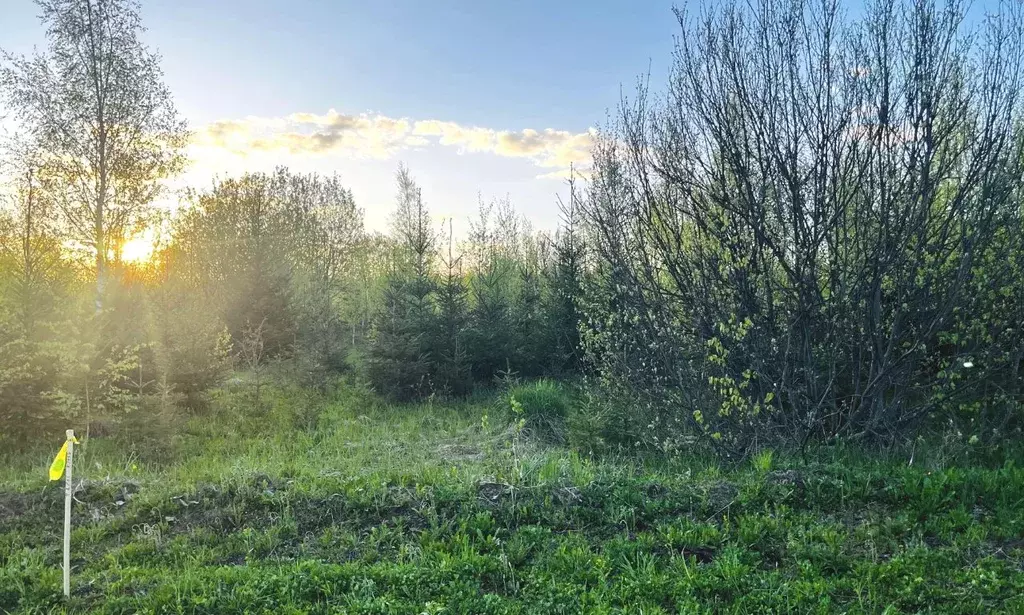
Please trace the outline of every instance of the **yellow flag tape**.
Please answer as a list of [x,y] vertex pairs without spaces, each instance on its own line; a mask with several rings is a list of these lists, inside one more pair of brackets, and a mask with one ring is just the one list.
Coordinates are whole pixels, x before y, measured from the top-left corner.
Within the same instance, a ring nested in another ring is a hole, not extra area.
[[59,480],[62,476],[66,467],[67,451],[69,442],[78,443],[77,439],[71,438],[64,443],[51,464],[49,471],[49,480],[54,481]]

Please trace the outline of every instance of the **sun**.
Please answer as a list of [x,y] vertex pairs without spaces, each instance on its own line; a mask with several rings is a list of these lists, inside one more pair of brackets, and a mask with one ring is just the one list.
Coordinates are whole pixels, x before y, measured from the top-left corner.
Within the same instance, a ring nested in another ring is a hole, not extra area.
[[155,246],[151,240],[145,237],[137,237],[129,240],[121,246],[121,259],[127,262],[141,263],[150,259],[153,254]]

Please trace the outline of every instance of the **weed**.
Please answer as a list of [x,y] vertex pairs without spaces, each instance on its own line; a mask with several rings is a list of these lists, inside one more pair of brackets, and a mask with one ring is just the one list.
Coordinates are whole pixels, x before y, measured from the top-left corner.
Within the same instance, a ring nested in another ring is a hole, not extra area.
[[768,474],[771,470],[773,466],[773,451],[770,449],[765,449],[758,453],[752,460],[753,466],[758,473],[763,474]]

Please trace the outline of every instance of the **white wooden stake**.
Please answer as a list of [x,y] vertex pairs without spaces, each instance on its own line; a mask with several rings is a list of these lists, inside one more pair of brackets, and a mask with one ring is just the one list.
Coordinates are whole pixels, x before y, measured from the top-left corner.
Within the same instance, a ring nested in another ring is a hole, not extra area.
[[71,525],[71,508],[73,492],[72,477],[72,466],[74,442],[74,430],[66,430],[67,448],[65,475],[65,507],[63,553],[63,590],[65,597],[70,597],[70,547]]

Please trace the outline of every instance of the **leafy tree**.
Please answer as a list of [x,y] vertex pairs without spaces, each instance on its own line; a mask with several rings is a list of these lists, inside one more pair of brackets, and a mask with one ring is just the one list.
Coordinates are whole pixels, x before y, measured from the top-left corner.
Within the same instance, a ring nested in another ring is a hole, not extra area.
[[140,229],[147,219],[149,205],[161,190],[161,180],[177,172],[183,163],[182,150],[188,136],[183,122],[179,119],[162,78],[158,56],[147,48],[140,38],[144,31],[136,2],[129,0],[38,0],[42,22],[47,26],[48,52],[25,57],[5,53],[0,71],[0,91],[24,130],[24,137],[39,154],[38,175],[41,187],[61,211],[69,237],[94,252],[98,306],[102,300],[110,254],[118,249],[117,241]]
[[360,293],[361,289],[351,273],[363,233],[363,217],[350,192],[342,186],[337,176],[325,178],[316,175],[290,176],[287,201],[293,217],[292,249],[295,254],[294,291],[292,295],[297,315],[297,357],[303,364],[305,375],[314,379],[309,384],[323,387],[329,375],[344,370],[347,349],[353,344],[349,334],[350,323],[344,321],[343,306],[346,295]]
[[293,256],[295,221],[288,210],[287,197],[288,171],[279,168],[274,174],[250,174],[217,182],[210,191],[191,196],[192,207],[181,216],[174,231],[174,249],[180,253],[175,257],[180,273],[195,292],[203,293],[212,304],[236,344],[241,341],[246,330],[262,325],[266,357],[282,356],[291,352],[295,336],[295,313],[292,302]]

